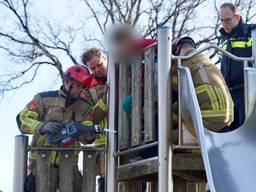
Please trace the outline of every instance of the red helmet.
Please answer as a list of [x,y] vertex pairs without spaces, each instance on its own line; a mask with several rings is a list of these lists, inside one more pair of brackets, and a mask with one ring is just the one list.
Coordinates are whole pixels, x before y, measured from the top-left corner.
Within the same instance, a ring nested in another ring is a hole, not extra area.
[[91,71],[87,68],[83,66],[79,65],[75,65],[77,66],[73,66],[67,69],[64,74],[64,79],[76,80],[77,81],[81,83],[90,88],[98,84],[96,80],[91,73]]
[[181,37],[183,38],[179,37],[175,38],[172,40],[172,54],[175,55],[179,55],[179,53],[181,48],[180,44],[181,45],[185,43],[188,43],[192,45],[195,49],[196,47],[196,45],[194,41],[191,37],[187,36],[185,37]]

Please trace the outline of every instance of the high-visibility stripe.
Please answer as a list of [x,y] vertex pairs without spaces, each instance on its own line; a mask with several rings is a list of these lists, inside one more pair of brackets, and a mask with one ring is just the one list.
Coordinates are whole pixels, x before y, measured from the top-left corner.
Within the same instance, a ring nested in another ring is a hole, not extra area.
[[212,86],[210,86],[206,84],[196,87],[196,95],[198,95],[204,92],[207,92],[205,93],[209,96],[213,110],[218,110],[219,107],[218,106],[217,100],[213,91],[211,87]]
[[21,110],[20,116],[20,120],[22,123],[24,125],[30,128],[31,130],[29,131],[33,132],[36,130],[34,130],[41,122],[35,119],[39,118],[37,113],[33,111],[29,111],[27,107],[22,111]]
[[221,46],[225,51],[227,48],[227,41],[229,40],[226,40],[222,42]]
[[94,122],[87,120],[84,121],[80,123],[86,126],[92,126],[94,124],[92,123]]
[[228,112],[225,110],[219,110],[213,111],[207,110],[203,110],[202,112],[201,110],[202,117],[226,117],[228,114],[228,116],[233,114],[231,110],[230,113],[226,113]]
[[[231,41],[231,47],[234,48],[241,48],[252,47],[252,38],[250,37],[249,36],[248,41],[239,40],[241,39],[239,38],[232,38],[228,39]],[[227,40],[225,40],[221,45],[221,46],[225,51],[227,48]]]
[[105,112],[107,110],[107,106],[106,105],[101,98],[99,101],[98,99],[98,101],[94,107],[93,106],[94,109],[98,107],[103,111]]
[[226,110],[226,99],[223,92],[219,87],[218,89],[220,96],[222,104],[222,109],[225,110]]
[[171,81],[171,83],[177,85],[178,83],[178,77],[173,75]]
[[207,87],[207,86],[208,85],[205,84],[201,85],[195,88],[196,94],[197,95],[201,93],[206,91]]
[[[196,92],[196,96],[197,95],[204,93],[209,97],[211,103],[211,107],[208,108],[213,110],[207,110],[212,112],[215,111],[221,111],[225,112],[226,115],[227,113],[227,102],[228,102],[226,97],[224,93],[221,88],[220,88],[213,86],[205,84],[200,86],[199,86],[195,88]],[[228,105],[230,113],[233,113],[233,110],[232,105]],[[229,99],[231,99],[230,97]]]
[[218,102],[216,96],[216,95],[213,90],[212,86],[208,86],[207,89],[208,97],[209,95],[213,108],[213,110],[218,110],[219,108]]
[[252,47],[252,38],[250,37],[249,36],[248,41],[239,40],[239,38],[230,38],[231,43],[231,47],[234,48],[239,48]]
[[238,41],[236,42],[231,42],[231,47],[234,48],[241,48],[252,47],[252,42],[250,41],[251,42]]
[[223,110],[222,107],[221,99],[217,88],[213,86],[214,87],[212,87],[214,92],[217,99],[217,101],[219,106],[219,110]]
[[220,109],[221,110],[225,110],[226,108],[226,106],[224,104],[225,98],[223,97],[222,90],[220,88],[213,86],[215,87],[213,87],[218,97],[218,101]]

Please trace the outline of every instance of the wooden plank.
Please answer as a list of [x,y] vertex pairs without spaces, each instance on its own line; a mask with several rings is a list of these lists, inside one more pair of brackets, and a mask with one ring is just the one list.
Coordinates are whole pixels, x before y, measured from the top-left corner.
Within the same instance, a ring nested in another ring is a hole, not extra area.
[[38,151],[37,153],[36,170],[36,191],[39,192],[46,192],[50,191],[50,163],[49,159],[50,153],[49,151]]
[[157,181],[150,181],[152,182],[147,182],[147,187],[146,192],[157,192],[157,190],[158,186]]
[[154,78],[155,66],[155,60],[154,62],[155,56],[155,48],[153,47],[148,49],[145,52],[145,61],[144,70],[145,68],[144,77],[144,141],[147,142],[153,141],[155,138],[155,88],[154,86],[155,82]]
[[127,97],[129,94],[128,75],[128,64],[124,63],[120,63],[119,66],[119,86],[118,91],[119,89],[118,112],[118,146],[119,150],[127,149],[129,146],[129,138],[130,134],[129,123],[129,118],[125,111],[123,109],[123,99]]
[[84,151],[83,160],[83,179],[82,188],[82,192],[95,192],[96,188],[96,170],[97,172],[96,165],[96,152],[92,151]]
[[202,182],[202,177],[198,176],[197,178],[197,175],[189,173],[185,171],[181,171],[175,170],[173,171],[173,175],[178,176],[190,182],[196,183],[198,182]]
[[196,183],[192,183],[191,182],[187,183],[187,192],[198,192],[197,189],[198,188]]
[[[151,158],[128,164],[122,165],[118,167],[116,173],[118,182],[119,181],[128,180],[136,178],[154,174],[158,172],[158,159],[157,157],[153,157]],[[202,160],[200,156],[195,155],[191,154],[174,154],[173,159],[173,168],[174,170],[187,171],[204,171],[204,165]]]
[[186,180],[180,177],[176,176],[173,177],[174,192],[187,192],[187,184]]
[[206,182],[199,182],[201,183],[197,183],[198,188],[197,192],[205,192],[206,190]]
[[73,191],[73,177],[74,159],[74,153],[72,152],[61,152],[60,154],[59,171],[59,187],[61,192],[68,192]]
[[192,154],[174,154],[173,161],[173,169],[180,170],[189,170],[193,171],[194,170],[203,171],[204,169],[204,165],[202,160],[200,156]]
[[118,182],[118,192],[128,192],[129,190],[129,182],[127,181],[125,182]]
[[128,164],[123,165],[118,167],[117,170],[117,180],[120,181],[125,180],[129,180],[134,178],[143,176],[151,174],[157,173],[158,167],[158,158],[156,157],[152,157],[154,158],[151,158]]
[[141,181],[137,181],[133,180],[134,181],[130,181],[129,184],[129,192],[142,192],[142,182]]
[[142,62],[140,57],[137,57],[133,63],[132,64],[132,124],[131,139],[132,137],[131,145],[134,146],[138,145],[140,144],[140,140],[142,121],[142,117],[141,119],[142,113],[141,115],[142,109],[142,105],[141,99],[142,101],[141,88],[142,83],[141,80],[141,70]]

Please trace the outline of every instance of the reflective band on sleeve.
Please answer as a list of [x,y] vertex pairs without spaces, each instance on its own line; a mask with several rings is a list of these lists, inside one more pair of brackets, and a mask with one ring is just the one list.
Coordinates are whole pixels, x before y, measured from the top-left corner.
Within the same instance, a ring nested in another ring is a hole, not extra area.
[[27,127],[29,127],[31,132],[35,132],[36,127],[41,123],[41,122],[37,120],[38,116],[39,115],[35,112],[31,111],[29,111],[27,107],[22,111],[21,110],[20,116],[20,120],[23,125]]
[[216,96],[216,94],[215,94],[213,89],[212,86],[208,86],[207,89],[208,96],[210,97],[211,103],[213,107],[213,110],[219,110],[219,107],[218,102]]
[[233,114],[231,110],[230,113],[226,113],[228,112],[225,110],[218,110],[220,111],[216,110],[217,111],[203,110],[205,111],[201,111],[202,117],[226,117],[227,115],[231,115]]
[[249,36],[248,41],[239,41],[239,39],[234,38],[230,38],[231,42],[231,47],[234,48],[241,48],[252,47],[252,38],[250,37]]
[[225,99],[223,96],[222,91],[220,88],[213,86],[213,88],[218,98],[218,102],[219,104],[220,110],[226,110],[226,106],[224,105]]
[[98,107],[103,111],[105,112],[107,109],[107,107],[105,103],[104,103],[102,99],[100,99],[93,108],[96,109],[94,108]]
[[221,47],[222,48],[225,50],[227,49],[227,41],[229,40],[226,40],[222,42]]

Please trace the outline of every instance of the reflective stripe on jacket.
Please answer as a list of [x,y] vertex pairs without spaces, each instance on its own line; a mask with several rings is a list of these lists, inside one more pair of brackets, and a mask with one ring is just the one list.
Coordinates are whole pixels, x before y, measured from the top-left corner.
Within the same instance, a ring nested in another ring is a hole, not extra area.
[[[254,25],[249,24],[245,24],[241,18],[238,24],[231,32],[232,33],[226,33],[223,28],[220,29],[221,37],[220,42],[220,46],[224,49],[233,54],[239,57],[251,57],[252,55],[252,44],[251,31],[256,28],[256,26]],[[244,77],[243,68],[244,70],[243,62],[238,62],[233,60],[229,58],[225,55],[222,55],[221,64],[221,71],[229,88],[232,88],[238,86],[243,86],[244,84]]]
[[[100,126],[102,128],[106,128],[107,126],[107,120],[106,113],[107,109],[106,102],[106,92],[105,90],[107,85],[104,83],[100,84],[98,84],[98,85],[92,88],[83,90],[83,95],[88,98],[91,102],[94,110],[94,122]],[[95,143],[94,141],[93,146],[97,147],[106,145],[105,144],[106,136],[103,132],[103,134],[98,134],[97,133]]]
[[[201,112],[203,120],[204,126],[213,131],[218,131],[228,125],[233,121],[233,110],[234,104],[224,79],[219,70],[205,55],[199,54],[191,59],[182,61],[182,64],[189,68],[190,70],[195,89]],[[177,86],[177,76],[173,75],[172,84]],[[189,50],[190,53],[193,50]]]

